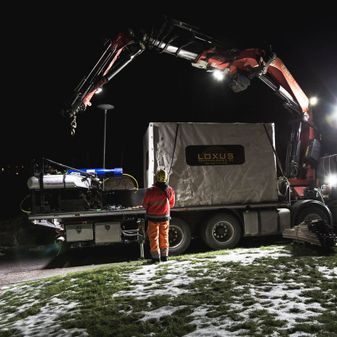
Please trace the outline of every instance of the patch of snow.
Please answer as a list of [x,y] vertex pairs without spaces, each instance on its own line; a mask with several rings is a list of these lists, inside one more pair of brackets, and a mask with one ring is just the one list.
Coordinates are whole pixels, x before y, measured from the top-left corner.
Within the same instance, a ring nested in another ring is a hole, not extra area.
[[276,259],[280,257],[289,257],[291,256],[290,252],[281,247],[276,246],[269,249],[247,248],[239,248],[232,251],[227,254],[223,255],[219,255],[215,257],[215,261],[226,262],[237,262],[244,265],[248,265],[253,264],[255,260],[266,257]]
[[23,319],[15,321],[14,323],[8,323],[3,325],[2,328],[13,329],[17,329],[24,337],[43,337],[47,336],[54,337],[71,337],[75,331],[82,337],[86,337],[90,335],[83,329],[72,329],[70,330],[62,329],[58,319],[69,312],[79,304],[74,302],[69,303],[59,298],[55,297],[49,300],[48,304],[41,308],[37,314],[29,316]]
[[145,312],[141,312],[141,314],[144,314],[144,317],[139,320],[142,321],[146,321],[151,319],[155,319],[157,320],[163,317],[172,315],[174,312],[180,309],[186,307],[184,306],[177,306],[179,307],[173,306],[164,306],[154,310]]
[[[114,297],[125,296],[133,296],[138,299],[142,299],[154,296],[177,296],[189,292],[190,290],[185,288],[190,283],[194,282],[194,278],[190,277],[187,273],[195,268],[203,265],[202,262],[192,264],[187,261],[170,261],[164,264],[167,269],[164,276],[160,276],[161,282],[160,287],[156,283],[156,272],[161,270],[162,264],[147,265],[143,266],[129,275],[131,290],[117,292],[113,295]],[[163,279],[167,281],[167,283],[162,283]]]
[[337,267],[333,268],[329,268],[324,266],[323,267],[319,266],[317,267],[319,271],[320,272],[321,272],[325,278],[330,279],[332,279],[337,278]]

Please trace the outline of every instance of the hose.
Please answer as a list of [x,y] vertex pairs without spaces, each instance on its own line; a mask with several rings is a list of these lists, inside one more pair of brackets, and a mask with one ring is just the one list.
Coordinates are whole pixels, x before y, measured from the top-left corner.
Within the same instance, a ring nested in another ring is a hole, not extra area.
[[139,189],[139,185],[137,180],[136,179],[136,178],[129,174],[125,173],[123,173],[123,177],[124,176],[130,177],[133,181],[137,190]]
[[26,200],[29,196],[30,198],[30,194],[29,194],[25,196],[22,200],[19,205],[20,209],[23,213],[30,214],[31,212],[31,211],[23,209],[23,204]]

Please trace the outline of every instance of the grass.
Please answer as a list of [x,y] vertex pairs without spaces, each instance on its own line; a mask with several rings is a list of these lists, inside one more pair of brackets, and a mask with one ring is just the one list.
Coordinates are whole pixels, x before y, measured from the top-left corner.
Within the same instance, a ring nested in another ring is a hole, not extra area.
[[[271,246],[253,250],[241,249],[218,251],[180,256],[165,264],[149,265],[142,261],[113,264],[109,267],[31,282],[14,285],[5,290],[0,297],[0,337],[39,336],[42,330],[49,336],[66,336],[121,337],[134,337],[157,336],[163,337],[184,336],[202,336],[208,333],[212,336],[300,336],[337,337],[337,254],[321,255],[314,253],[301,256],[290,246]],[[264,253],[252,262],[247,262],[250,256],[258,256],[260,252]]]

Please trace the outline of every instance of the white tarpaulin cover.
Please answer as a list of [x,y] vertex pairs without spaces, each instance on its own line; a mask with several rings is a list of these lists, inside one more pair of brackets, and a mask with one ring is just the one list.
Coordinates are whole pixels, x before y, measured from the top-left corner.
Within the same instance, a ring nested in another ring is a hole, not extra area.
[[[211,205],[227,205],[278,201],[276,160],[271,143],[274,147],[274,125],[270,123],[206,123],[184,122],[175,123],[167,122],[155,122],[149,124],[144,140],[144,187],[152,186],[154,174],[158,168],[163,168],[170,172],[169,184],[176,190],[176,206],[181,207]],[[271,137],[269,141],[266,129]]]

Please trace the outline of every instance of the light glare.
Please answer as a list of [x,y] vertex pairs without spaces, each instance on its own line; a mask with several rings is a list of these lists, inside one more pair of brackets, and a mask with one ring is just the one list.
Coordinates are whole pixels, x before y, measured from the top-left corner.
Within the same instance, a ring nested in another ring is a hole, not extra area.
[[326,181],[329,186],[333,187],[337,187],[337,176],[336,174],[332,174],[328,176],[327,175]]
[[219,81],[222,81],[223,80],[225,76],[223,71],[218,70],[214,70],[212,74],[215,79]]
[[309,103],[312,107],[313,106],[317,105],[318,101],[318,98],[315,96],[311,97],[310,96]]
[[337,123],[337,106],[336,106],[333,111],[332,113],[332,117]]
[[335,106],[330,113],[326,118],[328,123],[333,127],[337,127],[337,106]]

